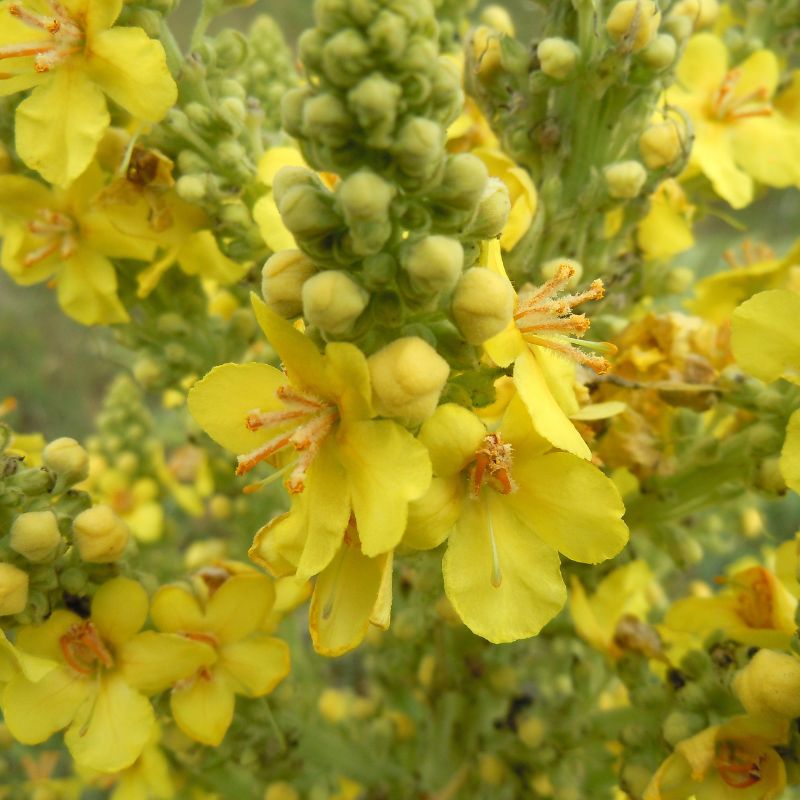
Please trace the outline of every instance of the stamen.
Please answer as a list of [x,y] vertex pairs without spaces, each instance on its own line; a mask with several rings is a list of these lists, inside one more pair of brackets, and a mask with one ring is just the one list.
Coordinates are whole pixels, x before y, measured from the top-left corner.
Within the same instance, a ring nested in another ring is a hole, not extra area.
[[263,479],[246,486],[242,490],[244,494],[253,494],[257,492],[281,478],[288,472],[294,468],[297,464],[297,460],[295,460],[286,465],[282,468],[271,475]]
[[54,239],[41,247],[27,253],[23,259],[23,267],[30,267],[42,261],[59,250],[61,243],[58,239]]
[[760,756],[753,760],[752,756],[743,751],[731,742],[723,742],[719,746],[714,762],[723,781],[733,788],[740,789],[749,787],[761,781],[761,762],[764,756]]
[[470,494],[473,499],[477,499],[480,495],[482,486],[489,480],[493,480],[498,484],[493,487],[502,494],[509,494],[516,490],[516,485],[511,477],[512,455],[512,448],[510,444],[504,443],[499,435],[492,433],[485,436],[483,445],[476,453],[475,462],[470,472]]
[[240,476],[252,470],[256,465],[285,447],[290,443],[292,437],[292,433],[285,433],[270,440],[264,444],[250,452],[244,455],[238,456],[237,461],[236,475]]
[[98,665],[108,668],[113,666],[113,658],[100,637],[94,625],[90,620],[72,626],[59,640],[59,645],[63,656],[68,665],[81,674],[88,675],[94,673]]
[[733,69],[727,73],[716,93],[711,97],[710,106],[712,115],[719,120],[736,120],[755,117],[771,116],[773,112],[769,99],[769,91],[763,86],[738,97],[735,94],[735,89],[741,78],[741,70]]
[[263,427],[274,427],[291,420],[306,416],[308,412],[287,410],[285,411],[263,412],[255,409],[247,413],[245,420],[245,424],[248,429],[252,431],[256,431]]

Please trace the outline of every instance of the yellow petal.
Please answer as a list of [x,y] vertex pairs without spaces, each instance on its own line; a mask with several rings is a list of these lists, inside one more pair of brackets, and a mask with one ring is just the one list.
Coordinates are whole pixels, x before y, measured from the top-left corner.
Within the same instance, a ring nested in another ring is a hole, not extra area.
[[287,249],[295,249],[297,245],[293,236],[284,224],[273,195],[270,193],[258,199],[253,208],[253,218],[258,227],[264,241],[273,252],[278,252]]
[[141,754],[151,735],[155,720],[154,712],[147,698],[133,689],[123,680],[113,674],[101,676],[96,693],[91,702],[84,703],[64,737],[65,743],[77,765],[104,772],[115,772],[130,766]]
[[419,439],[427,448],[435,475],[445,478],[458,474],[475,459],[476,452],[482,445],[487,432],[485,426],[474,413],[456,404],[448,403],[438,407],[430,418],[424,422],[419,434]]
[[176,722],[181,730],[189,737],[206,745],[215,746],[221,742],[233,718],[235,699],[234,693],[225,681],[213,675],[210,679],[199,678],[187,686],[174,689],[171,695],[171,709]]
[[324,359],[331,389],[336,398],[343,420],[369,419],[373,414],[371,403],[371,390],[369,370],[366,359],[361,350],[349,343],[329,343],[326,348]]
[[276,395],[278,388],[286,383],[286,378],[280,371],[269,365],[260,363],[224,364],[213,369],[200,381],[193,386],[188,395],[188,407],[193,417],[212,439],[225,448],[237,454],[242,455],[254,450],[268,441],[275,435],[275,431],[262,429],[251,431],[245,424],[249,412],[259,409],[266,412],[283,409],[283,405]]
[[460,515],[465,492],[465,482],[463,476],[455,475],[448,478],[433,477],[427,492],[420,498],[410,503],[408,507],[407,527],[402,540],[402,544],[413,549],[425,550],[434,548],[442,543],[457,521]]
[[78,251],[64,262],[57,281],[58,301],[65,313],[85,325],[119,323],[128,321],[129,317],[117,294],[117,282],[116,273],[112,264],[107,258],[85,247],[79,247]]
[[136,581],[122,577],[118,577],[104,583],[98,590],[92,600],[91,611],[91,619],[103,639],[113,644],[119,644],[130,639],[141,630],[147,617],[149,602],[145,589]]
[[514,367],[514,381],[520,396],[530,415],[533,426],[537,433],[555,446],[587,460],[591,457],[591,451],[573,424],[557,402],[551,391],[540,365],[531,353],[526,351],[516,361]]
[[258,177],[261,182],[268,186],[272,186],[275,176],[280,169],[286,166],[293,166],[302,167],[307,166],[300,152],[295,147],[281,146],[276,146],[268,149],[260,159],[257,168]]
[[57,667],[37,682],[29,681],[22,673],[11,679],[3,694],[3,707],[4,721],[13,737],[23,744],[35,744],[45,741],[54,733],[70,724],[89,694],[90,683],[67,667]]
[[183,240],[177,255],[178,262],[182,270],[188,275],[199,275],[204,278],[216,281],[222,284],[228,284],[239,280],[248,270],[248,264],[241,264],[230,259],[221,252],[214,236],[209,230],[203,230],[191,234]]
[[787,425],[785,441],[782,448],[780,460],[780,469],[787,486],[795,492],[800,493],[800,409],[792,414]]
[[100,89],[81,71],[66,65],[54,71],[50,80],[37,87],[17,108],[15,129],[18,154],[25,164],[38,172],[51,183],[65,187],[85,170],[94,156],[97,146],[110,123],[106,102]]
[[[561,609],[566,599],[566,591],[560,573],[559,559],[555,550],[541,541],[515,514],[505,499],[492,490],[484,490],[485,494],[478,500],[465,502],[461,519],[450,536],[443,564],[444,583],[447,596],[464,623],[476,634],[496,643],[508,642],[536,635]],[[497,556],[493,552],[493,540]]]
[[676,69],[676,76],[680,84],[684,87],[699,94],[707,94],[717,89],[725,77],[728,67],[728,55],[726,46],[720,38],[710,33],[702,33],[691,37],[687,44]]
[[800,295],[786,290],[773,290],[759,293],[740,305],[734,312],[732,322],[732,350],[739,366],[753,376],[768,383],[782,377],[800,383],[800,329],[797,324],[800,313]]
[[512,473],[519,487],[518,491],[508,496],[517,512],[542,540],[571,559],[585,563],[598,563],[614,556],[623,548],[628,539],[628,529],[621,519],[624,512],[624,506],[614,483],[595,466],[567,453],[552,453],[533,459],[516,459]]
[[390,626],[393,594],[393,582],[392,578],[394,559],[394,551],[388,553],[384,563],[381,580],[376,601],[370,616],[370,623],[381,628],[383,630],[388,630]]
[[275,593],[273,582],[264,575],[254,572],[235,575],[227,580],[214,592],[209,601],[206,610],[208,629],[215,633],[221,642],[230,642],[242,639],[257,630],[261,622],[274,603]]
[[431,464],[426,448],[407,431],[391,420],[359,422],[349,425],[342,435],[340,446],[341,461],[346,470],[352,505],[364,554],[371,557],[392,550],[400,541],[406,526],[408,503],[422,496],[429,486],[432,475]]
[[355,648],[363,639],[369,627],[371,616],[378,597],[384,569],[388,556],[384,554],[375,558],[366,557],[357,546],[343,545],[332,563],[317,578],[309,613],[309,628],[315,650],[319,653],[328,656],[338,656]]
[[697,127],[691,154],[691,161],[698,166],[710,181],[715,192],[734,208],[739,209],[748,205],[753,200],[753,179],[736,165],[729,127],[721,122],[701,122]]
[[512,319],[505,330],[483,343],[484,350],[494,363],[502,367],[508,366],[522,353],[526,350],[527,346],[513,319]]
[[755,51],[735,67],[740,74],[735,89],[735,96],[740,97],[748,95],[754,92],[766,92],[766,99],[772,97],[777,87],[780,76],[780,69],[776,55],[772,51],[763,49]]
[[87,33],[91,37],[100,32],[110,28],[120,15],[124,0],[67,0],[66,6],[76,12],[75,16],[85,16]]
[[144,631],[118,647],[116,657],[118,673],[130,686],[147,695],[155,694],[168,688],[177,682],[193,675],[202,667],[207,667],[215,662],[217,657],[215,650],[207,644],[175,634]]
[[59,639],[74,625],[79,623],[83,620],[76,614],[62,609],[57,609],[40,625],[25,626],[17,632],[16,643],[18,649],[37,657],[63,663],[63,653],[60,646]]
[[290,654],[288,646],[282,640],[263,634],[256,634],[243,640],[224,645],[220,652],[219,670],[224,670],[229,681],[232,681],[236,692],[253,697],[259,697],[270,693],[290,672]]
[[33,218],[38,210],[42,208],[52,208],[56,203],[56,199],[50,189],[39,181],[19,175],[0,175],[0,217],[7,219],[16,218],[26,222]]
[[142,28],[116,27],[103,31],[92,37],[86,60],[87,72],[98,86],[115,102],[135,117],[148,122],[159,122],[177,100],[177,87],[167,67],[164,49],[160,42],[150,39]]
[[783,188],[800,183],[800,125],[790,123],[778,115],[774,114],[769,117],[754,118],[741,120],[734,131],[731,138],[734,158],[739,166],[758,181],[772,187]]
[[163,534],[164,510],[159,502],[154,501],[140,504],[130,513],[124,516],[124,520],[138,541],[146,543],[151,543],[159,540]]
[[182,586],[174,585],[167,585],[158,589],[153,598],[150,614],[156,627],[161,631],[172,633],[205,631],[205,620],[204,615],[196,598],[190,591]]
[[[255,534],[253,543],[248,552],[249,557],[256,563],[266,568],[274,577],[285,577],[294,576],[303,553],[308,529],[308,511],[307,494],[304,493],[294,498],[290,512],[277,516]],[[303,583],[307,578],[299,578]]]

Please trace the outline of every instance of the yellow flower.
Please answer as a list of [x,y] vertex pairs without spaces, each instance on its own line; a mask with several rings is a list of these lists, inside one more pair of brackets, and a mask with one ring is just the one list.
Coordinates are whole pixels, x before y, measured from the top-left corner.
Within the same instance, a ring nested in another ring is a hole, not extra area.
[[297,497],[290,514],[301,531],[302,551],[297,562],[297,575],[303,580],[322,571],[331,562],[341,545],[352,514],[355,518],[364,555],[371,558],[393,549],[402,538],[409,502],[423,495],[430,482],[430,462],[424,447],[409,433],[392,420],[373,420],[368,367],[363,353],[350,343],[329,343],[324,354],[319,353],[312,341],[253,297],[253,304],[259,323],[283,362],[285,373],[264,363],[226,364],[215,368],[191,389],[188,402],[193,417],[216,442],[239,454],[237,474],[245,474],[262,461],[280,459],[289,492]]
[[[49,189],[41,183],[22,176],[12,175],[0,176],[0,219],[4,234],[0,264],[18,284],[29,285],[54,277],[60,305],[67,314],[83,324],[105,324],[128,321],[128,315],[117,294],[117,277],[110,258],[126,258],[150,261],[157,246],[146,238],[145,206],[125,212],[128,218],[123,231],[114,217],[92,202],[103,181],[99,167],[92,165],[68,190]],[[135,235],[137,220],[142,236]]]
[[[604,358],[585,354],[579,347],[599,349],[603,352],[612,352],[612,346],[579,340],[590,326],[585,316],[572,314],[573,308],[583,302],[603,297],[602,281],[594,281],[588,290],[576,295],[555,296],[566,287],[575,270],[566,264],[559,267],[552,278],[541,287],[533,288],[517,298],[515,313],[506,330],[484,343],[484,350],[494,362],[503,368],[514,363],[513,378],[517,391],[529,412],[536,432],[556,447],[587,459],[591,456],[589,448],[569,418],[580,410],[573,388],[576,362],[588,365],[597,371],[604,371],[609,367]],[[483,246],[480,262],[507,280],[498,241],[492,240]]]
[[717,800],[735,797],[744,800],[772,800],[781,796],[786,785],[786,771],[784,762],[773,746],[785,744],[788,740],[788,722],[755,717],[741,716],[711,727],[679,743],[674,752],[658,769],[644,793],[644,800],[685,800],[692,797],[696,800]]
[[664,625],[666,629],[705,636],[720,629],[729,638],[742,643],[760,647],[787,648],[796,629],[794,618],[797,602],[772,572],[758,565],[735,573],[724,580],[725,588],[718,595],[711,597],[689,597],[676,601],[666,614]]
[[691,225],[695,207],[688,202],[685,194],[675,179],[667,179],[660,184],[650,198],[650,206],[648,212],[638,225],[636,233],[636,239],[646,258],[651,260],[667,259],[692,247],[694,240]]
[[442,563],[446,596],[469,629],[492,642],[507,642],[535,635],[563,606],[567,594],[560,573],[558,552],[583,563],[597,563],[617,554],[627,541],[628,531],[621,519],[624,510],[616,487],[596,467],[569,453],[552,452],[549,443],[534,431],[527,411],[518,396],[509,405],[499,430],[489,433],[479,418],[464,408],[450,404],[442,405],[423,425],[419,436],[429,449],[435,476],[432,492],[443,493],[448,513],[414,519],[418,525],[409,532],[415,547],[437,546],[449,532],[448,547]]
[[222,741],[233,717],[236,694],[259,697],[269,694],[289,672],[289,649],[283,641],[260,632],[259,627],[274,602],[275,594],[271,579],[255,572],[243,572],[228,578],[206,598],[199,598],[188,589],[178,585],[164,586],[154,596],[151,614],[156,625],[162,631],[183,636],[188,641],[204,642],[217,653],[215,663],[205,665],[174,687],[170,697],[171,710],[177,724],[186,735],[207,745],[216,746]]
[[177,88],[167,68],[163,46],[148,37],[142,28],[113,26],[122,9],[123,0],[45,0],[41,3],[5,1],[0,4],[0,96],[33,88],[32,93],[17,107],[15,124],[17,152],[26,165],[40,172],[50,183],[65,187],[85,171],[110,123],[106,95],[136,118],[148,122],[158,122],[177,99]]
[[121,576],[102,585],[93,598],[90,619],[84,619],[69,611],[57,610],[41,625],[22,628],[17,634],[17,649],[55,663],[54,668],[36,680],[21,672],[11,678],[3,693],[2,706],[6,724],[14,737],[24,744],[36,744],[44,741],[57,731],[67,727],[64,740],[74,760],[84,766],[104,772],[116,772],[129,766],[138,758],[150,737],[155,718],[148,696],[159,692],[214,661],[214,652],[208,645],[173,635],[141,630],[148,614],[148,597],[141,585]]
[[284,224],[272,193],[272,186],[275,176],[280,169],[286,166],[301,167],[307,166],[299,151],[291,147],[282,146],[271,148],[265,152],[258,164],[258,177],[270,190],[256,202],[253,208],[253,217],[267,246],[274,252],[296,248],[294,237]]
[[712,33],[700,33],[690,38],[676,70],[677,83],[666,92],[667,103],[685,110],[692,119],[695,135],[689,165],[699,168],[711,182],[715,192],[735,208],[742,208],[752,202],[755,180],[770,186],[783,187],[800,183],[800,125],[782,114],[771,102],[779,79],[779,66],[776,56],[769,50],[757,50],[734,69],[729,68],[727,49],[722,40]]

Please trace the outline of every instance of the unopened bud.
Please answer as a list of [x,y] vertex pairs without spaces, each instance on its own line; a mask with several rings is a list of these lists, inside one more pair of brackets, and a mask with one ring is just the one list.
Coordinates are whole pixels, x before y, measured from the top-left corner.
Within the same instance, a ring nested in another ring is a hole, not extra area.
[[690,21],[694,30],[698,30],[712,26],[716,22],[720,9],[718,0],[679,0],[669,9],[669,20],[671,21],[677,17],[684,17]]
[[442,182],[435,192],[436,199],[440,199],[451,207],[466,211],[473,210],[481,198],[486,186],[488,178],[488,171],[485,165],[478,157],[468,153],[461,153],[448,157]]
[[390,204],[395,194],[395,187],[374,173],[367,171],[359,171],[347,177],[339,186],[337,192],[337,199],[346,222],[350,226],[360,222],[385,221],[388,217]]
[[637,161],[630,160],[615,163],[605,167],[603,171],[610,196],[617,199],[633,199],[639,194],[644,185],[647,175],[645,168]]
[[480,20],[484,25],[508,36],[514,37],[515,33],[514,23],[507,9],[502,6],[493,4],[488,6],[481,11]]
[[276,176],[273,192],[278,202],[278,206],[283,222],[293,235],[299,238],[315,237],[327,233],[341,225],[340,219],[334,212],[329,194],[323,188],[309,185],[294,185],[283,193],[278,200],[279,193],[277,188],[280,177],[289,168],[283,168]]
[[51,510],[28,512],[21,514],[14,520],[10,530],[10,548],[28,560],[35,563],[46,561],[54,555],[62,539],[55,515]]
[[300,795],[296,789],[289,783],[285,781],[278,781],[268,784],[265,791],[263,800],[300,800]]
[[640,58],[642,62],[655,71],[661,71],[666,69],[674,63],[677,50],[677,44],[675,38],[671,35],[667,33],[663,33],[656,36],[654,40],[640,53]]
[[479,80],[484,83],[489,83],[502,68],[502,59],[500,37],[497,30],[486,26],[480,26],[474,30],[470,43],[471,57],[475,65],[476,74]]
[[27,573],[8,563],[0,563],[0,616],[6,616],[21,613],[27,607],[29,579]]
[[512,316],[514,304],[514,292],[509,282],[499,275],[484,267],[476,267],[468,270],[463,274],[454,291],[452,309],[454,319],[466,341],[477,346],[504,330]]
[[339,98],[332,94],[324,93],[306,100],[303,107],[303,116],[302,129],[305,135],[316,139],[331,147],[340,147],[346,143],[353,123],[351,116],[346,106]]
[[124,551],[129,539],[129,531],[127,526],[113,511],[109,506],[100,504],[92,507],[82,512],[74,519],[72,529],[74,542],[83,561],[91,563],[108,563],[118,560]]
[[89,472],[89,457],[85,449],[74,439],[67,437],[62,437],[51,442],[43,449],[42,458],[44,465],[55,473],[68,486],[86,479]]
[[684,142],[677,121],[666,121],[647,128],[641,135],[639,139],[639,149],[645,164],[649,169],[658,169],[674,163],[680,156],[684,147]]
[[299,316],[303,311],[302,292],[303,284],[316,273],[316,266],[305,254],[298,250],[283,250],[272,255],[266,262],[262,270],[262,293],[265,301],[269,307],[282,317],[291,318]]
[[464,253],[462,245],[458,240],[443,236],[436,235],[426,237],[415,243],[403,261],[403,267],[410,276],[412,285],[416,290],[428,294],[435,294],[445,291],[449,291],[455,286],[461,273],[464,261]]
[[364,79],[348,93],[348,106],[356,116],[361,127],[365,131],[367,144],[372,147],[381,148],[389,147],[395,124],[399,101],[403,93],[402,88],[396,83],[385,78],[378,73],[373,73]]
[[445,132],[442,126],[432,120],[422,117],[416,117],[408,120],[402,127],[398,133],[392,151],[401,170],[407,175],[424,179],[434,172],[444,156]]
[[475,216],[466,232],[467,237],[478,239],[487,239],[499,236],[508,221],[511,205],[507,187],[499,178],[489,178],[482,194]]
[[505,763],[496,755],[489,753],[480,753],[478,756],[478,774],[482,783],[492,786],[498,786],[502,784],[507,775],[507,768]]
[[188,174],[180,177],[176,183],[175,190],[180,197],[188,202],[196,202],[201,200],[206,196],[208,184],[204,176],[200,175]]
[[415,422],[421,422],[432,414],[436,407],[443,388],[449,376],[449,365],[429,344],[419,337],[414,336],[397,339],[370,357],[368,363],[377,410],[384,416],[396,417]]
[[574,42],[558,37],[549,37],[542,40],[537,47],[537,53],[542,72],[549,77],[559,80],[566,80],[574,71],[580,56],[580,50]]
[[537,748],[544,740],[547,729],[545,722],[539,717],[530,715],[518,721],[517,726],[517,734],[522,743],[527,747],[533,749]]
[[366,307],[369,301],[369,294],[344,271],[326,270],[315,275],[305,282],[302,291],[303,314],[310,323],[318,327],[324,332],[336,335],[346,333]]
[[754,715],[790,718],[800,717],[800,659],[793,655],[766,649],[760,649],[745,668],[736,675],[733,684],[734,691],[747,712]]
[[606,29],[610,37],[626,52],[638,52],[648,45],[654,38],[659,27],[661,15],[657,3],[652,0],[621,0],[612,9],[606,21]]

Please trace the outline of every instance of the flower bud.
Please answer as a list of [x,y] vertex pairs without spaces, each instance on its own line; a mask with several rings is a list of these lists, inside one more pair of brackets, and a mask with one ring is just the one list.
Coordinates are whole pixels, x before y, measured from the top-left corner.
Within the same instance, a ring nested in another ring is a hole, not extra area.
[[473,31],[471,40],[468,45],[470,49],[469,58],[473,62],[476,76],[483,83],[490,83],[497,73],[502,70],[502,56],[499,31],[486,26],[480,26]]
[[638,161],[630,160],[615,163],[605,167],[603,171],[610,196],[617,199],[631,199],[637,197],[644,185],[647,175],[645,168]]
[[263,800],[300,800],[300,795],[294,787],[289,783],[285,781],[275,781],[267,785],[265,791]]
[[718,0],[679,0],[669,9],[669,20],[671,21],[677,17],[684,17],[690,21],[694,30],[698,30],[712,26],[716,21],[720,10]]
[[368,29],[368,36],[373,52],[380,52],[387,61],[394,62],[401,58],[406,49],[408,37],[408,28],[402,17],[387,9],[382,9],[371,22]]
[[54,555],[61,541],[61,536],[55,515],[51,510],[28,512],[21,514],[14,520],[10,530],[10,548],[28,560],[35,563],[46,561]]
[[511,319],[514,305],[514,292],[509,282],[499,275],[484,267],[474,267],[464,273],[458,283],[454,292],[452,306],[453,316],[458,327],[467,342],[474,345],[480,344],[503,331]]
[[[284,192],[278,201],[278,206],[283,222],[292,234],[301,239],[323,235],[340,226],[341,222],[332,207],[332,203],[328,192],[322,188],[309,185],[293,185]],[[276,180],[286,168],[277,173]],[[273,193],[278,197],[273,186]]]
[[752,659],[736,676],[733,683],[735,693],[749,714],[790,718],[800,717],[800,659],[790,654],[761,648]]
[[341,182],[337,191],[337,199],[345,220],[349,226],[362,222],[374,222],[387,220],[389,215],[389,208],[396,191],[394,186],[376,174],[368,171],[363,170],[354,173]]
[[567,284],[568,288],[572,289],[576,288],[581,279],[583,272],[583,268],[581,263],[573,259],[565,258],[558,258],[549,260],[543,264],[540,269],[542,280],[547,281],[554,277],[556,273],[562,265],[568,265],[573,271],[572,277],[570,277]]
[[282,125],[285,130],[290,136],[297,137],[303,136],[304,116],[304,109],[306,101],[312,96],[312,91],[310,87],[304,86],[290,89],[286,92],[281,99],[281,113]]
[[435,294],[445,291],[449,291],[455,286],[461,273],[464,261],[464,253],[462,245],[458,240],[443,236],[435,235],[425,237],[413,245],[403,261],[403,267],[409,275],[414,289],[425,294]]
[[491,786],[498,786],[502,784],[506,778],[508,771],[505,762],[495,755],[490,753],[479,753],[478,758],[478,774],[481,782]]
[[499,178],[489,178],[482,194],[475,216],[466,232],[467,237],[478,239],[486,239],[499,236],[508,221],[511,205],[507,187]]
[[203,199],[206,195],[208,186],[207,181],[203,175],[187,174],[180,177],[176,183],[175,190],[180,198],[188,202],[197,202]]
[[664,720],[662,727],[662,734],[666,742],[673,747],[682,741],[696,734],[706,726],[706,720],[704,716],[694,712],[676,709],[670,712]]
[[22,612],[27,607],[29,579],[27,573],[8,563],[0,563],[0,616],[14,615]]
[[647,66],[656,71],[662,71],[672,65],[675,60],[677,49],[677,44],[675,38],[667,33],[663,33],[656,36],[654,40],[641,52],[640,57],[641,61]]
[[449,365],[430,344],[417,336],[397,339],[370,357],[368,362],[376,408],[382,416],[397,417],[414,422],[421,422],[432,414],[436,407],[443,388],[449,376]]
[[486,165],[477,157],[467,152],[449,156],[446,163],[444,176],[441,185],[435,190],[435,197],[450,206],[465,211],[469,211],[475,208],[485,190],[488,178],[488,171]]
[[42,458],[44,465],[51,470],[63,481],[68,485],[80,482],[88,477],[89,469],[89,457],[85,449],[74,439],[67,437],[62,437],[51,442],[43,449]]
[[660,21],[661,15],[656,2],[652,0],[621,0],[612,9],[606,21],[606,29],[610,37],[626,52],[638,52],[648,45],[656,35]]
[[302,312],[302,288],[305,282],[315,274],[316,268],[314,264],[305,254],[298,250],[283,250],[272,255],[265,263],[262,270],[262,294],[267,305],[278,314],[286,318],[298,317]]
[[369,44],[355,28],[348,27],[341,30],[327,40],[322,52],[322,62],[325,75],[333,84],[343,88],[347,88],[355,84],[362,75],[368,71],[370,52]]
[[310,324],[317,326],[324,332],[337,335],[346,333],[366,307],[369,300],[369,294],[344,271],[326,270],[315,275],[305,282],[302,289],[302,302],[304,315]]
[[564,80],[572,74],[580,56],[580,50],[574,42],[558,37],[549,37],[542,40],[537,47],[537,53],[542,72],[549,77],[559,80]]
[[375,73],[364,79],[348,93],[348,106],[358,119],[359,124],[366,134],[366,142],[370,147],[387,148],[391,145],[399,100],[402,96],[402,89],[397,83],[390,81],[379,74]]
[[441,162],[444,154],[445,132],[442,126],[431,120],[423,117],[416,117],[408,120],[402,127],[398,133],[392,151],[401,170],[407,175],[420,178],[425,178],[431,175]]
[[651,126],[642,133],[639,139],[639,149],[645,164],[649,169],[658,169],[674,163],[680,156],[683,150],[684,142],[677,122],[670,120]]
[[109,506],[101,504],[92,507],[82,512],[74,519],[72,527],[73,540],[83,561],[91,563],[108,563],[118,560],[124,551],[129,540],[129,531],[127,526],[113,511]]
[[307,99],[303,105],[302,130],[305,136],[316,139],[331,147],[341,147],[347,142],[352,124],[350,113],[344,103],[333,94],[323,93]]
[[480,16],[480,22],[492,29],[511,37],[515,36],[515,30],[513,21],[508,11],[502,6],[493,4],[482,9]]

